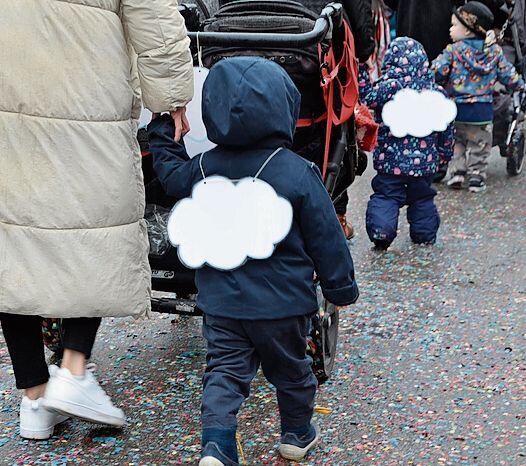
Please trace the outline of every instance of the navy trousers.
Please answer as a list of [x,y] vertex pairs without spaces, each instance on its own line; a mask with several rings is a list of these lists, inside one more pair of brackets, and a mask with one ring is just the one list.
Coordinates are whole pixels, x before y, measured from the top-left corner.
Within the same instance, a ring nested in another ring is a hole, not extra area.
[[249,395],[250,385],[261,364],[265,377],[276,389],[281,421],[282,432],[304,432],[308,429],[313,413],[317,381],[312,371],[312,359],[306,355],[306,338],[310,330],[311,316],[303,316],[274,320],[249,321],[205,315],[203,321],[203,334],[208,343],[207,366],[203,381],[202,418],[203,430],[203,444],[209,441],[215,441],[222,444],[235,434],[237,426],[236,416],[242,403]]
[[368,204],[366,216],[366,226],[369,237],[373,242],[378,242],[388,245],[397,237],[399,210],[407,204],[407,217],[410,227],[410,235],[413,242],[420,244],[434,243],[440,223],[440,217],[434,202],[437,192],[431,185],[433,177],[418,177],[377,174],[372,181],[373,194]]

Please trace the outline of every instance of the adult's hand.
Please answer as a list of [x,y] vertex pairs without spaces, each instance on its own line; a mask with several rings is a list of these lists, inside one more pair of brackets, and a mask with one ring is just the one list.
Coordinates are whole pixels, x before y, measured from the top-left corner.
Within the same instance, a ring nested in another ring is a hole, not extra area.
[[190,130],[190,126],[186,116],[186,107],[181,107],[174,111],[171,111],[170,114],[174,122],[175,128],[175,136],[174,138],[176,142],[180,141],[181,137],[188,133]]

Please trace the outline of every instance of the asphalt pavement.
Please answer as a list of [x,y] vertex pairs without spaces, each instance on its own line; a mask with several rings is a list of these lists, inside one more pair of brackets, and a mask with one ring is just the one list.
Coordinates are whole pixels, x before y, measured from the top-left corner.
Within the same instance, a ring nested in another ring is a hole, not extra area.
[[[494,154],[487,193],[452,192],[438,185],[437,203],[443,220],[438,243],[432,247],[413,246],[409,240],[406,218],[401,214],[400,235],[388,252],[373,251],[365,233],[364,215],[372,169],[352,186],[350,212],[358,234],[351,244],[361,295],[359,303],[341,314],[338,358],[332,379],[320,389],[317,404],[331,413],[315,415],[324,436],[321,444],[302,465],[526,465],[526,177],[507,178],[504,161]],[[17,437],[19,393],[15,390],[11,368],[5,345],[0,335],[0,465],[158,465],[197,464],[200,449],[199,410],[205,351],[200,332],[200,319],[157,315],[148,321],[105,320],[93,355],[98,377],[115,402],[127,412],[128,424],[122,431],[97,427],[76,421],[67,421],[50,441],[28,442]],[[278,456],[279,422],[273,390],[260,375],[253,384],[251,396],[239,415],[240,441],[248,465],[286,465]]]

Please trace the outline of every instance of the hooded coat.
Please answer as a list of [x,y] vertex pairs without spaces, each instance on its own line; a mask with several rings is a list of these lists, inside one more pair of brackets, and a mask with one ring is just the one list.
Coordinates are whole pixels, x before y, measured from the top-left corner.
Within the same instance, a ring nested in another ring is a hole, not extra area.
[[150,276],[147,233],[144,221],[144,191],[139,150],[136,139],[137,100],[133,89],[137,70],[145,106],[155,112],[173,110],[186,104],[193,96],[192,65],[184,23],[175,0],[3,0],[0,18],[0,134],[0,312],[62,318],[143,315],[150,308]]
[[[203,168],[206,176],[219,175],[235,180],[255,175],[273,151],[283,148],[266,166],[259,177],[271,185],[280,196],[289,200],[293,208],[293,222],[289,235],[277,246],[271,258],[260,260],[248,260],[243,266],[231,271],[222,271],[206,266],[196,271],[196,282],[199,293],[197,300],[198,307],[208,314],[223,317],[248,320],[278,319],[314,313],[319,308],[313,278],[315,270],[320,280],[323,293],[329,301],[339,305],[351,304],[357,299],[358,293],[351,256],[330,198],[322,183],[319,171],[314,164],[303,159],[288,149],[291,145],[300,106],[300,95],[292,81],[282,67],[265,59],[249,57],[240,57],[222,60],[212,68],[203,88],[203,118],[209,139],[219,145],[203,156]],[[150,150],[154,157],[154,167],[167,194],[180,199],[190,196],[194,185],[202,180],[199,157],[188,160],[184,147],[173,140],[173,121],[165,115],[149,124]]]
[[374,112],[376,120],[380,125],[378,140],[378,145],[374,152],[374,167],[379,173],[395,175],[405,175],[417,177],[432,175],[437,172],[440,164],[449,161],[453,154],[453,127],[451,124],[444,133],[433,133],[426,137],[420,138],[409,136],[398,138],[392,135],[388,127],[383,123],[382,112],[384,105],[391,100],[400,89],[409,88],[419,91],[426,90],[445,91],[436,85],[423,46],[415,40],[408,38],[397,38],[390,45],[384,60],[381,77],[373,86],[365,77],[361,81],[361,97],[365,104]]

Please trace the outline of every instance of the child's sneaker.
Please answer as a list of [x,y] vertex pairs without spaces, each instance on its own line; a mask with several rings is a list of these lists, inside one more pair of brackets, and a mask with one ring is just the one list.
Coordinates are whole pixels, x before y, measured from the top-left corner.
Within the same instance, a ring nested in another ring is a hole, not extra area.
[[31,400],[24,395],[20,407],[20,437],[32,440],[42,440],[49,439],[53,434],[55,426],[67,420],[68,417],[47,410],[44,405],[44,398],[40,398],[36,400]]
[[469,178],[469,191],[472,192],[477,193],[482,192],[486,190],[486,185],[485,180],[480,177],[476,176]]
[[452,189],[458,189],[456,190],[462,189],[465,179],[464,175],[459,173],[455,173],[447,182],[447,186]]
[[213,442],[208,442],[203,449],[202,453],[202,457],[199,463],[199,466],[239,466],[239,463],[232,460],[222,452],[220,448],[217,443]]
[[99,385],[93,374],[87,370],[84,377],[73,376],[68,369],[63,368],[58,370],[54,376],[50,380],[46,389],[44,404],[48,409],[60,414],[67,415],[81,419],[90,422],[120,427],[125,423],[125,417],[123,411],[113,405],[110,399]]
[[295,461],[297,462],[302,460],[307,454],[320,440],[320,434],[318,428],[312,423],[309,432],[302,436],[292,433],[286,433],[281,436],[281,443],[279,448],[279,452],[282,457],[288,460]]
[[376,249],[379,251],[386,251],[390,246],[390,242],[389,242],[386,240],[374,240],[374,244]]

